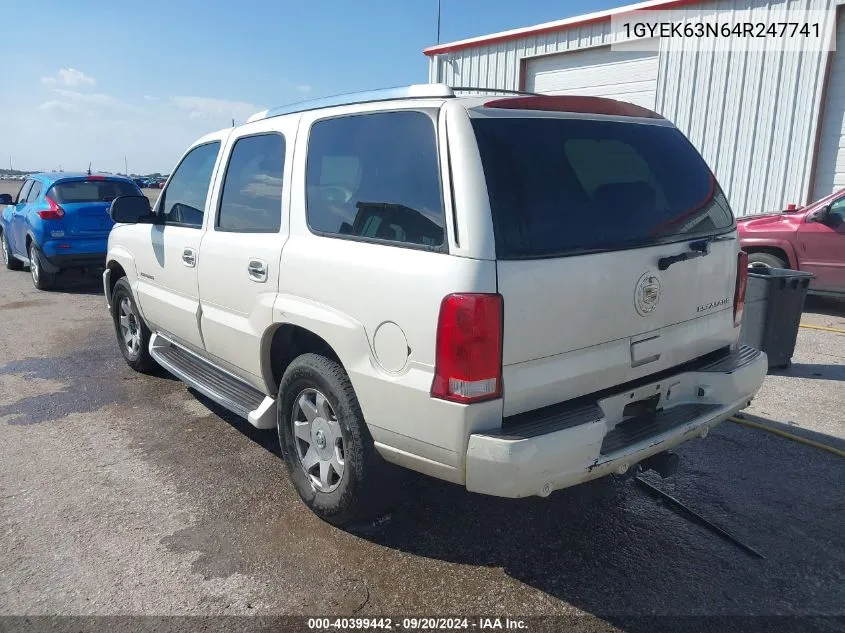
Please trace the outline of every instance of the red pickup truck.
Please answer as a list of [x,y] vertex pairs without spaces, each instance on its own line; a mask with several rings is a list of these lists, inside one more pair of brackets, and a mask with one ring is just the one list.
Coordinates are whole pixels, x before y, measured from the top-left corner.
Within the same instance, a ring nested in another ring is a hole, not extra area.
[[773,213],[740,217],[737,222],[741,246],[749,255],[749,265],[753,267],[768,267],[787,268],[809,272],[816,275],[809,290],[817,293],[845,295],[845,188],[803,208]]

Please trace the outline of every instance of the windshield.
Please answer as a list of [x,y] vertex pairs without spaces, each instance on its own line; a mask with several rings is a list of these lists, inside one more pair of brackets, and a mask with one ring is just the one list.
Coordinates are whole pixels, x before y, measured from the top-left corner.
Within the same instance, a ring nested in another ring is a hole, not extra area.
[[52,187],[47,195],[57,203],[63,204],[94,202],[109,202],[120,196],[136,196],[141,194],[135,185],[122,181],[101,180],[97,181],[79,180],[81,181],[68,181],[57,184]]
[[549,257],[588,252],[633,248],[725,231],[734,225],[734,219],[725,197],[702,158],[682,134],[675,128],[636,123],[560,118],[495,118],[472,119],[486,179],[499,258]]

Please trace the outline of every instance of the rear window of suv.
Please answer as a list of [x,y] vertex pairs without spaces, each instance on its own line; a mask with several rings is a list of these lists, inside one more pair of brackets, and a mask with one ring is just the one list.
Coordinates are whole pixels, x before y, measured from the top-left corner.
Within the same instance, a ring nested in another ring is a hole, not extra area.
[[492,213],[498,257],[503,259],[551,257],[640,247],[721,232],[734,227],[734,219],[726,199],[707,166],[688,140],[676,128],[636,123],[579,119],[494,117],[472,119],[485,174]]
[[137,196],[141,194],[135,185],[127,182],[106,180],[96,181],[80,180],[82,181],[70,181],[57,184],[52,187],[47,195],[57,203],[109,202],[120,196]]

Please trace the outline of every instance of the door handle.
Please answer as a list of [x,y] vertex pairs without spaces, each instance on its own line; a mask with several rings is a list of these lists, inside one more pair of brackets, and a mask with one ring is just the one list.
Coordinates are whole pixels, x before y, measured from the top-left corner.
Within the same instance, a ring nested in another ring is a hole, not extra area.
[[196,260],[195,249],[187,247],[183,251],[182,258],[183,264],[188,267],[194,267],[196,264]]
[[250,260],[247,268],[250,279],[260,283],[266,282],[267,278],[267,266],[264,261],[256,259]]

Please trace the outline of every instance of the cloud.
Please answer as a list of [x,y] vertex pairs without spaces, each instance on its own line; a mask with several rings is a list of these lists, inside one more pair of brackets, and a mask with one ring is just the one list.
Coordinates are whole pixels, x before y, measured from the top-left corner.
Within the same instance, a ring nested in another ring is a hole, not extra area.
[[84,93],[63,89],[54,89],[53,92],[63,97],[67,100],[74,102],[92,105],[109,106],[120,104],[119,100],[109,95],[101,93]]
[[309,84],[301,84],[296,86],[296,90],[302,93],[307,93],[311,92],[313,87]]
[[66,68],[58,70],[55,76],[47,76],[41,78],[41,82],[46,85],[62,85],[71,87],[92,86],[96,84],[96,80],[83,72],[72,68]]
[[96,111],[105,108],[114,108],[123,105],[119,100],[109,95],[101,93],[84,93],[55,87],[52,91],[57,98],[49,100],[38,106],[37,110],[43,112],[54,112],[77,113],[91,115]]
[[246,102],[211,98],[190,96],[175,96],[170,98],[171,103],[182,110],[189,110],[189,119],[234,119],[238,121],[243,121],[262,108]]
[[37,110],[43,112],[75,112],[76,110],[72,103],[56,100],[50,100],[38,105]]

